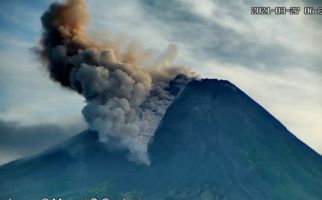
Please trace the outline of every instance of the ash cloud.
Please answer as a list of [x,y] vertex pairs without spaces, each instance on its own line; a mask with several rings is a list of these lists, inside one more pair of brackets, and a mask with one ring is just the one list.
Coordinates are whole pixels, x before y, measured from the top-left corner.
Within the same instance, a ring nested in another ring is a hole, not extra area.
[[77,92],[85,97],[87,103],[82,112],[91,129],[99,133],[100,141],[114,148],[127,149],[129,153],[129,159],[139,163],[150,164],[147,152],[149,143],[153,137],[154,132],[165,111],[182,87],[197,75],[189,69],[182,66],[176,66],[172,64],[177,52],[176,47],[172,45],[159,57],[142,48],[134,42],[128,44],[115,41],[109,38],[93,40],[88,36],[86,29],[89,19],[86,2],[85,0],[68,0],[61,3],[53,3],[41,18],[43,29],[41,48],[38,52],[44,62],[45,62],[51,78],[63,86]]

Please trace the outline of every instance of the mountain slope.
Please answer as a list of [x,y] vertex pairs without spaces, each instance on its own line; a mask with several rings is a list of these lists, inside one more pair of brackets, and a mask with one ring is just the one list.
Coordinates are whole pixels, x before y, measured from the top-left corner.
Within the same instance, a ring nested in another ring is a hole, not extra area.
[[66,198],[92,196],[101,197],[106,196],[116,199],[122,196],[135,197],[139,194],[144,199],[255,199],[303,199],[318,200],[322,195],[322,158],[293,135],[278,121],[249,97],[229,82],[216,80],[204,80],[190,82],[180,95],[168,109],[155,135],[154,141],[150,145],[149,152],[152,162],[151,166],[138,165],[126,160],[126,152],[109,150],[102,144],[98,143],[98,135],[94,132],[86,131],[64,143],[34,157],[16,161],[0,167],[0,198],[12,196],[16,199],[33,199],[48,196],[60,196]]
[[[321,157],[287,131],[287,129],[266,111],[233,85],[226,81],[205,80],[192,82],[185,90],[177,101],[168,109],[161,126],[156,135],[154,144],[150,147],[152,158],[154,163],[158,162],[169,163],[169,171],[176,170],[175,174],[180,177],[190,173],[194,175],[194,182],[212,182],[225,188],[232,199],[316,199],[322,195],[319,189],[322,185]],[[183,169],[173,167],[175,163],[182,163]],[[177,174],[186,169],[181,176]]]

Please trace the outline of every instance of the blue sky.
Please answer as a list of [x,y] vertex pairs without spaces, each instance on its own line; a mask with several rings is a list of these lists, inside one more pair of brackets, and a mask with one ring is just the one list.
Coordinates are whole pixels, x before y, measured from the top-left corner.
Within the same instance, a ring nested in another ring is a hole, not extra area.
[[[129,38],[137,41],[153,51],[161,54],[170,43],[176,45],[179,50],[176,63],[183,64],[192,68],[204,77],[212,78],[227,79],[243,90],[275,116],[293,133],[318,152],[322,154],[322,89],[322,49],[321,45],[322,25],[322,16],[259,16],[250,15],[250,6],[300,6],[303,10],[304,4],[318,6],[318,1],[286,1],[282,0],[260,1],[237,0],[239,1],[185,0],[153,1],[144,0],[88,0],[91,21],[88,32],[105,33],[114,38]],[[50,137],[52,142],[29,151],[10,152],[0,147],[0,163],[39,151],[48,145],[57,143],[86,128],[86,124],[82,119],[81,110],[84,105],[84,99],[73,92],[64,89],[50,81],[46,72],[31,50],[38,42],[41,32],[40,16],[53,1],[45,0],[13,0],[2,2],[0,13],[0,121],[6,123],[7,133],[3,133],[1,137],[6,137],[5,134],[20,134],[23,140],[24,135],[16,130],[33,127],[36,133],[47,125],[58,131],[57,138]],[[34,137],[37,147],[37,137],[28,131],[28,137]],[[10,127],[15,127],[15,131],[10,132]]]

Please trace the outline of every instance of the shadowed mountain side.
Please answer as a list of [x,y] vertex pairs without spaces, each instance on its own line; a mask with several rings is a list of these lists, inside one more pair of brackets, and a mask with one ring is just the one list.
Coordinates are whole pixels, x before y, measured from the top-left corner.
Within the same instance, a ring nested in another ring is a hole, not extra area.
[[116,199],[125,196],[129,199],[135,199],[139,193],[142,199],[236,199],[241,200],[278,199],[303,199],[318,200],[322,195],[322,157],[312,150],[293,135],[278,121],[254,101],[228,81],[210,80],[203,80],[190,82],[179,96],[168,109],[161,123],[149,148],[149,154],[152,162],[151,166],[139,165],[129,161],[126,157],[127,153],[123,151],[108,150],[106,146],[99,142],[97,133],[86,131],[55,147],[39,155],[10,163],[0,168],[0,198],[12,196],[16,199],[34,199],[48,196],[65,197],[65,199],[82,198],[89,196],[101,197],[106,196]]
[[318,199],[322,194],[320,190],[322,186],[322,157],[299,140],[292,134],[278,121],[265,110],[240,90],[227,81],[209,80],[191,82],[180,96],[167,111],[150,148],[152,163],[157,166],[166,163],[159,169],[165,171],[164,176],[170,173],[173,182],[177,182],[184,185],[184,181],[199,184],[212,183],[223,188],[230,199]]

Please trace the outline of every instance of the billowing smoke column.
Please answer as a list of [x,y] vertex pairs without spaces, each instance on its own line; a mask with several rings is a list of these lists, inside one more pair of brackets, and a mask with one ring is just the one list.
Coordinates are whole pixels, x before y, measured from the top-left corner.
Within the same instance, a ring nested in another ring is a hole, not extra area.
[[[163,56],[153,62],[147,62],[148,53],[141,50],[136,50],[135,46],[130,48],[125,48],[115,42],[93,42],[88,36],[85,29],[89,19],[85,0],[68,0],[63,3],[53,3],[41,18],[44,31],[42,38],[42,48],[39,52],[42,58],[46,62],[51,78],[63,86],[76,91],[84,96],[87,103],[82,112],[91,129],[99,133],[100,141],[105,143],[112,148],[127,149],[129,153],[129,159],[139,163],[150,164],[147,152],[148,145],[161,118],[177,92],[168,85],[172,85],[177,88],[187,83],[195,74],[188,69],[170,64],[175,56],[176,50],[175,46],[170,46]],[[148,67],[146,63],[150,63]]]

